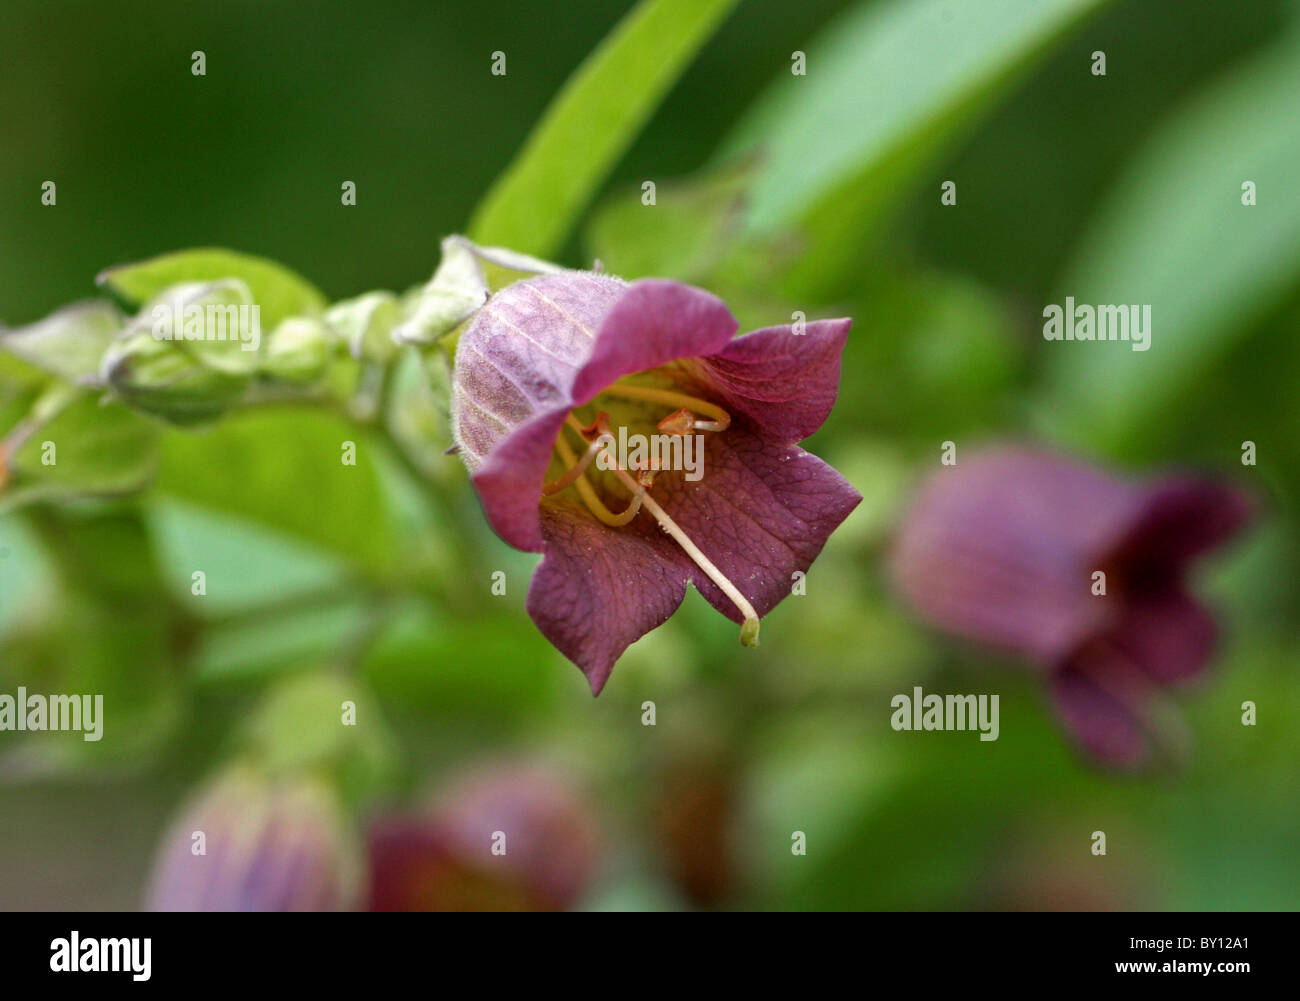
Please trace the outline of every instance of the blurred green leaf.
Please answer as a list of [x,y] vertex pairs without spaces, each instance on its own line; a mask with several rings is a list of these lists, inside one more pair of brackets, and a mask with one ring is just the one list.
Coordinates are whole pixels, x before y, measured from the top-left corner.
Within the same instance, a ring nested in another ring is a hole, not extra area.
[[155,754],[183,717],[184,705],[164,617],[149,610],[146,596],[115,605],[80,596],[65,596],[45,617],[7,635],[0,647],[0,683],[7,692],[20,683],[32,691],[103,696],[102,738],[86,742],[81,733],[39,734],[11,750],[16,755],[23,746],[38,760],[53,767],[90,770],[142,763]]
[[310,315],[325,309],[326,300],[323,294],[298,274],[274,261],[222,248],[197,248],[170,253],[140,262],[109,268],[97,276],[97,283],[110,289],[132,305],[139,306],[170,286],[193,282],[211,282],[232,278],[244,281],[252,295],[252,301],[260,306],[263,329],[271,331],[281,320],[294,315]]
[[0,657],[0,689],[19,682],[36,691],[102,695],[104,707],[102,740],[85,742],[80,734],[40,735],[28,748],[38,760],[61,767],[96,768],[139,762],[171,734],[183,711],[177,666],[181,635],[174,606],[163,591],[149,531],[134,505],[113,503],[78,506],[38,505],[25,511],[25,519],[39,540],[59,586],[59,601],[34,605],[26,618],[9,632]]
[[50,417],[30,416],[31,426],[16,429],[22,441],[8,461],[10,483],[0,493],[0,510],[41,499],[127,494],[143,487],[152,478],[157,462],[158,425],[117,403],[101,404],[97,395],[69,390],[75,398]]
[[266,609],[272,614],[265,615],[258,609],[205,629],[194,658],[195,679],[206,685],[255,685],[327,662],[338,654],[363,627],[366,615],[360,600],[339,600],[336,595],[332,600],[322,600],[312,606],[296,600],[294,610],[279,604]]
[[853,386],[853,392],[842,392],[824,434],[832,438],[864,426],[887,431],[903,440],[937,443],[993,422],[1001,415],[1007,395],[1022,375],[1024,352],[1005,305],[983,285],[955,275],[881,266],[861,278],[858,295],[848,311],[855,319],[842,361],[845,384]]
[[98,376],[101,361],[109,345],[123,331],[124,319],[116,306],[101,300],[89,300],[64,307],[36,323],[24,327],[0,331],[0,346],[19,358],[67,381],[73,382]]
[[[276,408],[233,414],[218,427],[201,433],[169,432],[164,439],[158,485],[172,495],[276,528],[374,570],[389,566],[396,557],[391,513],[377,471],[371,441],[361,429],[330,412],[317,409]],[[345,442],[355,443],[356,465],[343,465]]]
[[[341,589],[346,579],[344,560],[280,533],[220,511],[162,498],[148,507],[149,522],[167,588],[198,617],[210,618],[260,610],[315,593]],[[193,594],[193,574],[198,570],[204,573],[204,595]]]
[[497,180],[475,213],[469,229],[470,238],[479,244],[495,244],[542,257],[553,255],[610,169],[626,149],[693,56],[735,5],[736,0],[645,0],[628,15],[577,70],[551,105],[508,170]]
[[745,193],[752,176],[752,163],[730,165],[685,181],[658,185],[655,210],[649,213],[641,203],[638,192],[622,191],[602,202],[586,229],[586,249],[594,259],[600,260],[605,270],[624,277],[669,276],[682,281],[705,282],[723,256],[729,251],[743,221]]
[[458,716],[468,713],[498,717],[536,713],[553,703],[569,670],[568,664],[557,669],[556,657],[538,657],[538,651],[548,649],[539,644],[530,621],[524,615],[483,615],[477,620],[444,619],[414,605],[392,620],[368,653],[363,664],[364,676],[379,694],[403,707]]
[[[1300,31],[1292,31],[1271,49],[1197,97],[1155,133],[1095,217],[1059,287],[1059,306],[1068,294],[1081,304],[1150,304],[1152,317],[1150,349],[1141,353],[1125,342],[1053,342],[1045,349],[1050,356],[1042,408],[1054,432],[1076,442],[1088,442],[1112,453],[1140,447],[1150,434],[1171,422],[1170,409],[1200,409],[1203,400],[1186,393],[1264,313],[1278,305],[1295,286],[1300,269],[1300,187],[1294,182],[1300,160],[1300,118],[1294,105],[1300,89]],[[1256,184],[1259,205],[1247,206],[1241,201],[1246,180]]]
[[0,515],[0,580],[4,581],[0,589],[0,637],[11,626],[21,623],[24,606],[50,587],[52,582],[51,570],[32,533],[16,514]]
[[32,364],[4,351],[0,351],[0,401],[7,402],[18,392],[30,389],[48,380],[47,373]]
[[754,233],[771,233],[797,225],[812,250],[789,278],[790,288],[827,288],[850,273],[857,263],[850,250],[862,243],[882,214],[899,203],[901,188],[913,183],[949,140],[975,124],[981,114],[1037,58],[1106,0],[888,0],[860,5],[831,24],[807,50],[807,76],[784,71],[723,146],[724,156],[758,151],[762,159],[751,194],[748,225]]

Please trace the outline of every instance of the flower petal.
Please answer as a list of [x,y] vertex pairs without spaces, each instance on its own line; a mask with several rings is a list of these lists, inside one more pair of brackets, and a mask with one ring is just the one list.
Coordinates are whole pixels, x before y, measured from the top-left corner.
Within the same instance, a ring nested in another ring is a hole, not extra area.
[[838,394],[842,353],[851,322],[848,318],[808,323],[803,334],[795,334],[791,325],[763,328],[726,343],[725,348],[691,365],[695,373],[708,388],[707,395],[733,413],[743,415],[757,431],[788,443],[799,442],[819,429],[831,411]]
[[564,272],[514,283],[491,298],[477,314],[458,342],[454,371],[452,410],[455,437],[463,459],[472,471],[517,429],[536,417],[572,407],[574,383],[595,348],[595,329],[628,287],[611,277],[577,272]]
[[952,633],[1025,654],[1048,666],[1059,662],[1082,643],[1117,623],[1119,603],[1090,594],[1091,573],[1100,568],[1098,556],[1129,522],[1141,495],[1137,490],[1088,467],[1037,449],[1010,447],[959,457],[957,465],[938,471],[920,493],[899,532],[892,559],[892,571],[899,591],[923,619]]
[[[762,617],[791,592],[794,571],[806,572],[834,530],[861,500],[861,496],[837,471],[817,457],[796,447],[758,434],[743,420],[722,434],[706,435],[702,479],[690,483],[680,471],[661,474],[655,481],[655,494],[661,505],[711,561],[745,595]],[[699,568],[689,562],[693,584],[716,609],[738,623],[744,619],[736,607]],[[637,518],[642,531],[658,531],[647,515]]]
[[[830,535],[860,501],[860,494],[832,468],[810,453],[755,435],[742,421],[723,434],[707,435],[702,480],[690,483],[681,472],[663,472],[655,479],[654,496],[703,553],[741,590],[761,617],[791,592],[794,571],[807,571]],[[644,509],[632,523],[620,529],[606,528],[575,502],[543,505],[542,520],[546,557],[533,578],[526,606],[534,621],[552,643],[583,670],[597,695],[626,646],[668,619],[682,601],[688,580],[719,611],[738,623],[743,618],[735,606]]]
[[1127,703],[1104,688],[1086,673],[1073,667],[1066,667],[1056,672],[1051,679],[1051,691],[1061,717],[1074,738],[1091,756],[1111,765],[1134,767],[1143,763],[1149,755],[1148,741],[1144,729]]
[[597,332],[595,346],[573,386],[573,399],[578,406],[587,402],[622,376],[659,367],[681,358],[710,355],[722,349],[734,335],[738,327],[737,321],[723,302],[708,292],[673,281],[650,279],[632,283],[604,317]]
[[490,525],[504,541],[518,549],[533,552],[542,551],[543,535],[539,512],[539,501],[554,442],[562,427],[568,407],[539,415],[518,428],[491,451],[471,478]]
[[[667,620],[682,602],[691,564],[679,548],[660,532],[646,513],[624,529],[612,529],[596,521],[585,509],[574,503],[545,504],[540,513],[546,556],[532,578],[526,608],[543,635],[586,674],[594,696],[600,693],[617,658],[631,643]],[[636,523],[649,521],[649,530],[632,528]]]
[[1196,675],[1208,664],[1216,645],[1217,628],[1213,618],[1205,608],[1185,594],[1171,588],[1163,591],[1130,596],[1123,620],[1112,636],[1112,642],[1153,679],[1166,684],[1188,680]]
[[1114,548],[1115,560],[1132,580],[1161,582],[1170,579],[1196,557],[1224,543],[1244,528],[1252,518],[1254,505],[1249,495],[1237,488],[1210,480],[1179,476],[1163,480],[1149,487],[1127,530]]

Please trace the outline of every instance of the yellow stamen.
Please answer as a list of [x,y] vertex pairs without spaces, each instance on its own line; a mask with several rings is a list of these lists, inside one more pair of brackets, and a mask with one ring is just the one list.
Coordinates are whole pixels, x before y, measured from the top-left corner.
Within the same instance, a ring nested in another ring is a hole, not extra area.
[[542,491],[544,496],[552,495],[565,489],[579,478],[604,444],[612,444],[614,439],[610,436],[603,434],[591,442],[583,456],[575,462],[572,457],[573,453],[569,451],[569,458],[563,462],[568,467],[565,473],[543,486]]
[[[742,646],[758,646],[759,618],[753,606],[732,582],[712,563],[668,514],[646,491],[646,487],[617,465],[615,457],[606,450],[606,457],[611,470],[633,495],[633,505],[638,508],[644,506],[664,530],[736,606],[744,618],[740,635]],[[616,516],[612,515],[599,499],[582,474],[577,481],[579,492],[590,510],[604,523],[614,525]],[[573,465],[577,458],[563,439],[563,433],[557,437],[556,444],[567,464]],[[565,424],[586,440],[583,425],[570,413],[566,419]],[[602,437],[607,434],[607,415],[599,414],[593,426],[602,432]]]
[[676,408],[701,413],[713,418],[711,421],[694,420],[694,428],[698,430],[720,432],[729,427],[731,419],[727,411],[708,401],[675,391],[616,382],[605,389],[604,393],[631,399],[659,403]]
[[[645,492],[645,487],[639,487],[627,509],[619,514],[614,514],[602,502],[583,472],[579,471],[574,482],[585,505],[601,522],[612,527],[621,527],[631,522],[640,509]],[[577,456],[560,435],[556,438],[555,446],[565,466],[576,467]],[[597,442],[603,440],[598,437]]]

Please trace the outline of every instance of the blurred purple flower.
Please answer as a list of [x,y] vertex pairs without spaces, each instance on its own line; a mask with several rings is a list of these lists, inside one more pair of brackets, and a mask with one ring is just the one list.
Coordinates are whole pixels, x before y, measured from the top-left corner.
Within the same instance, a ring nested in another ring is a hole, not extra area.
[[596,861],[598,839],[596,824],[586,800],[567,776],[542,764],[528,762],[487,765],[463,775],[423,816],[394,815],[378,818],[369,833],[370,911],[558,911],[572,906],[586,888]]
[[[921,491],[899,532],[891,566],[897,589],[923,619],[951,633],[1022,654],[1041,666],[1066,726],[1089,753],[1110,764],[1140,765],[1152,757],[1159,689],[1191,679],[1206,666],[1216,643],[1216,625],[1208,611],[1186,593],[1183,577],[1194,558],[1226,542],[1251,519],[1250,498],[1233,487],[1196,477],[1170,476],[1147,483],[1125,482],[1091,466],[1031,447],[1003,446],[984,451],[936,474]],[[1094,594],[1094,572],[1105,573],[1105,596]]]
[[[548,639],[583,670],[597,695],[625,647],[668,619],[683,599],[689,580],[719,612],[742,624],[741,642],[756,644],[759,619],[789,593],[793,571],[806,571],[831,534],[861,498],[835,470],[795,445],[821,427],[835,402],[848,319],[766,328],[733,340],[738,323],[720,299],[672,280],[642,280],[630,284],[598,273],[564,272],[517,282],[490,298],[458,341],[452,405],[455,438],[492,528],[513,547],[546,554],[528,592],[528,612]],[[600,449],[625,429],[628,435],[679,437],[685,445],[702,439],[702,479],[652,465],[606,468]],[[591,405],[587,423],[573,412]]]
[[225,912],[330,911],[350,909],[356,902],[361,862],[345,828],[339,806],[327,787],[308,779],[270,779],[247,767],[230,770],[199,793],[163,838],[146,895],[146,909],[154,911],[221,911]]

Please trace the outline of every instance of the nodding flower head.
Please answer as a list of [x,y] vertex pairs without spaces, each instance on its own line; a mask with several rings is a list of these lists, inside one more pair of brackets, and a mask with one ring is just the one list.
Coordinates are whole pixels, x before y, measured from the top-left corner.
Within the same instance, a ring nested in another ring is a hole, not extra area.
[[587,888],[598,863],[602,837],[599,823],[582,783],[566,771],[539,760],[522,759],[480,764],[461,774],[429,808],[418,813],[394,813],[375,818],[369,829],[369,909],[373,911],[554,911],[575,907]]
[[360,896],[361,860],[337,798],[324,784],[308,778],[271,777],[249,766],[236,765],[203,788],[163,838],[147,893],[146,908],[155,911],[330,911],[351,909]]
[[1238,488],[1199,477],[1175,474],[1142,484],[1117,478],[1100,469],[1035,447],[1002,446],[975,453],[935,475],[914,501],[897,537],[893,562],[895,585],[919,616],[948,632],[1023,655],[1043,672],[1064,722],[1084,750],[1105,763],[1130,766],[1153,762],[1157,753],[1176,749],[1181,717],[1167,711],[1163,690],[1200,674],[1214,650],[1217,630],[1213,616],[1187,592],[1184,580],[1190,562],[1236,535],[1251,520],[1252,502]]
[[720,300],[701,290],[666,280],[623,281],[600,273],[564,272],[519,281],[493,296],[477,313],[458,342],[452,404],[454,435],[490,524],[505,541],[519,549],[545,553],[528,592],[528,612],[548,639],[582,669],[598,694],[622,650],[674,613],[690,581],[717,610],[742,625],[741,643],[756,645],[759,619],[789,593],[793,571],[806,571],[832,532],[862,498],[836,471],[795,445],[822,426],[837,396],[841,355],[850,322],[847,318],[765,328],[733,340],[738,323]]

